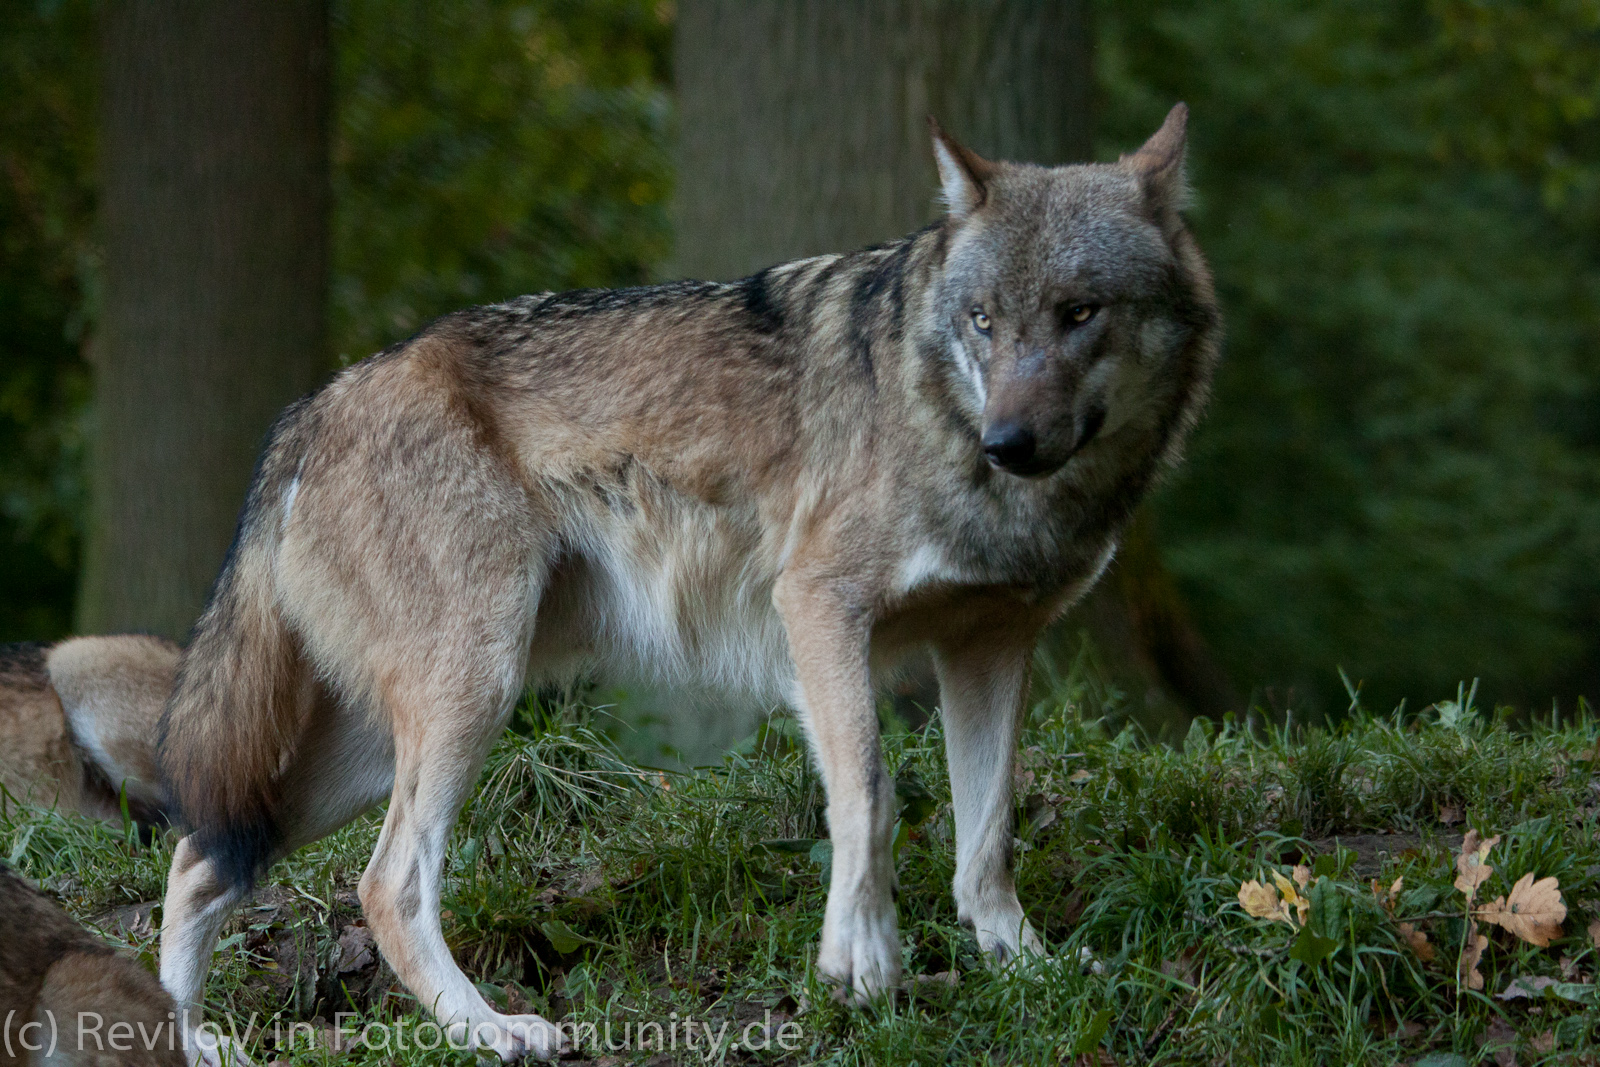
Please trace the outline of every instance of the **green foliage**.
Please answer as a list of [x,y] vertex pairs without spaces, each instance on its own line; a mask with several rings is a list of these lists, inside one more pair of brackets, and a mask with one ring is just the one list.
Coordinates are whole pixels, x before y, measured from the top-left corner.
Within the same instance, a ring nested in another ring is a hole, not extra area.
[[1463,673],[1483,676],[1488,693],[1535,704],[1600,686],[1600,366],[1592,356],[1600,339],[1600,117],[1600,4],[1588,0],[1503,5],[1461,0],[1374,5],[1345,0],[1293,6],[1258,0],[1137,0],[1100,11],[1101,142],[1108,152],[1138,142],[1176,98],[1191,103],[1194,221],[1215,269],[1230,331],[1214,404],[1184,471],[1158,503],[1166,560],[1192,598],[1203,629],[1241,682],[1300,686],[1298,703],[1337,707],[1336,663],[1387,699],[1439,690]]
[[667,250],[666,201],[670,192],[666,142],[670,109],[665,87],[671,31],[659,5],[633,0],[580,3],[570,0],[483,0],[446,4],[417,0],[339,0],[334,9],[337,48],[332,309],[334,349],[341,363],[361,359],[449,311],[542,290],[641,283]]
[[80,348],[91,312],[95,251],[90,232],[94,201],[93,172],[94,7],[86,1],[0,0],[0,191],[0,641],[56,635],[66,631],[76,575],[83,491],[81,414],[87,397],[88,374]]

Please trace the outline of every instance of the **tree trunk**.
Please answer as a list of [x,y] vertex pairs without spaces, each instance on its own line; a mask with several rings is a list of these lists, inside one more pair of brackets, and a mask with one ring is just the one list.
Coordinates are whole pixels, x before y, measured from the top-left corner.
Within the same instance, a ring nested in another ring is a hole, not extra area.
[[857,248],[913,231],[936,217],[936,177],[926,119],[932,113],[957,139],[987,156],[1056,164],[1089,158],[1091,143],[1090,41],[1085,0],[682,0],[679,5],[675,58],[680,107],[674,274],[698,277],[735,277],[790,258]]
[[311,387],[325,367],[329,78],[328,19],[324,0],[113,0],[103,11],[102,212],[105,252],[102,310],[93,356],[96,381],[90,479],[91,515],[79,609],[80,630],[94,632],[138,629],[185,638],[225,555],[264,432],[282,406]]

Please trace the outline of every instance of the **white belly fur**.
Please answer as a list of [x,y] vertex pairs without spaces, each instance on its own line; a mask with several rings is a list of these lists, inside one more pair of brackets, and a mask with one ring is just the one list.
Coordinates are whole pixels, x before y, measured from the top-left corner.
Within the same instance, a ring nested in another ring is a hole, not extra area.
[[644,506],[621,510],[587,508],[569,530],[567,555],[557,563],[541,601],[535,626],[530,667],[531,680],[572,677],[587,671],[668,686],[702,686],[770,701],[791,697],[792,675],[784,629],[771,600],[776,568],[768,563],[753,516],[744,521],[729,511],[678,498],[667,502],[657,498]]

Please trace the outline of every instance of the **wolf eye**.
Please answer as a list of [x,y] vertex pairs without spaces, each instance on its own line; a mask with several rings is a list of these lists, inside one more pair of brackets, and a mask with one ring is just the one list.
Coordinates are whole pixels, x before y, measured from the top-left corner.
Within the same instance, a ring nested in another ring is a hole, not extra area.
[[1081,325],[1087,322],[1094,316],[1098,309],[1096,306],[1088,304],[1079,304],[1068,308],[1066,314],[1067,321],[1071,325]]
[[985,334],[989,333],[992,323],[990,317],[980,308],[975,308],[972,312],[972,321],[976,329]]

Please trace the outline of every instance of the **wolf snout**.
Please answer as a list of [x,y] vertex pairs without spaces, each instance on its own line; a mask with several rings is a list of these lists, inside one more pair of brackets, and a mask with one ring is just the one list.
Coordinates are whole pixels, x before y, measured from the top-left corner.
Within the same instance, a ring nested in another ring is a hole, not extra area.
[[1003,421],[983,431],[982,448],[990,463],[997,468],[1016,474],[1032,473],[1037,451],[1037,440],[1031,429],[1019,423]]

